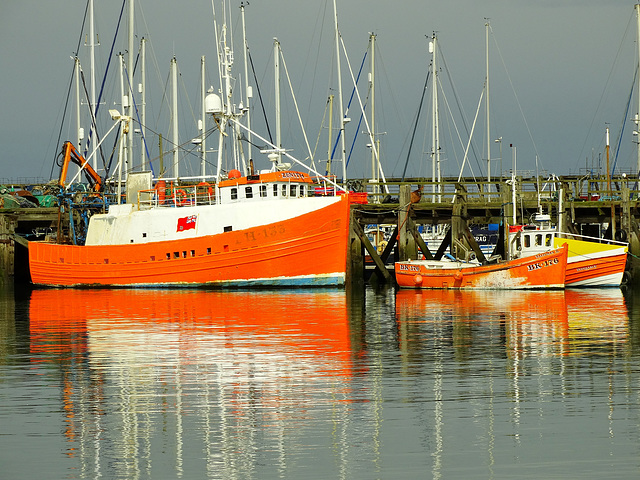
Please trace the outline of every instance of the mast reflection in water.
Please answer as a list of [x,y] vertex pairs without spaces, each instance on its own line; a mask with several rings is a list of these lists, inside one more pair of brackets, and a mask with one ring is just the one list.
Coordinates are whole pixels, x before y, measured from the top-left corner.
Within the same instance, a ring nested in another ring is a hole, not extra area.
[[112,470],[111,459],[118,459],[117,475],[152,475],[155,470],[184,474],[185,461],[198,459],[209,474],[230,478],[232,472],[248,474],[255,466],[255,453],[264,441],[272,445],[273,462],[286,469],[286,459],[277,460],[305,427],[308,409],[333,409],[334,400],[348,397],[348,380],[352,370],[350,341],[345,292],[264,293],[151,290],[33,290],[30,302],[31,353],[34,361],[61,364],[68,455],[80,457],[83,471]]
[[9,290],[1,291],[0,392],[3,446],[0,461],[7,478],[368,478],[512,478],[631,476],[639,471],[640,423],[638,416],[640,373],[637,326],[640,311],[618,289],[539,292],[453,291],[320,291],[71,290],[34,290],[26,300],[15,299]]

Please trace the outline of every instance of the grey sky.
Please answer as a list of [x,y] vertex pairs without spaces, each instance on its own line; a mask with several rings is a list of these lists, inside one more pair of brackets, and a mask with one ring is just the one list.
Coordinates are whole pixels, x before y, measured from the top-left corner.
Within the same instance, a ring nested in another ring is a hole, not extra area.
[[[634,1],[603,0],[593,1],[549,1],[489,0],[420,1],[338,0],[339,25],[353,69],[357,72],[367,47],[369,31],[377,34],[376,71],[376,112],[384,171],[387,176],[401,176],[407,154],[407,146],[430,59],[426,37],[436,30],[448,71],[442,71],[443,89],[459,129],[464,130],[457,111],[457,98],[471,126],[485,78],[485,17],[490,18],[491,138],[502,137],[503,171],[510,167],[512,155],[509,143],[517,146],[518,169],[535,170],[535,158],[538,154],[542,168],[557,174],[575,173],[603,151],[605,123],[610,123],[612,144],[620,131],[637,61]],[[58,134],[73,63],[71,59],[80,35],[86,0],[57,2],[3,0],[0,6],[0,88],[3,112],[0,130],[0,178],[49,178],[54,157],[59,149]],[[273,37],[279,38],[312,148],[320,134],[316,159],[327,159],[327,128],[319,130],[328,95],[336,92],[332,1],[252,0],[246,10],[248,40],[267,111],[273,123]],[[150,38],[148,72],[150,128],[169,136],[168,104],[162,99],[172,55],[177,57],[181,78],[180,130],[182,143],[197,135],[200,56],[207,55],[209,81],[217,88],[211,0],[192,0],[184,2],[137,0],[137,34]],[[95,0],[101,46],[97,52],[100,73],[104,70],[121,2]],[[283,108],[284,144],[303,160],[306,154],[286,83],[283,76]],[[407,172],[413,175],[430,175],[429,157],[423,154],[430,146],[426,124],[431,112],[424,110]],[[347,176],[360,177],[371,175],[365,135],[358,133]],[[636,171],[636,156],[631,135],[633,124],[627,120],[616,167],[625,171]],[[443,138],[443,174],[457,175],[462,158],[459,146],[449,146]],[[479,160],[471,159],[474,174],[479,175],[478,161],[486,157],[484,109],[473,136]],[[102,111],[104,126],[109,123],[107,111],[117,99],[118,83],[111,79]],[[354,101],[346,138],[349,151],[360,111]],[[61,140],[75,139],[74,111],[69,109]],[[441,106],[442,137],[455,129],[445,109]],[[239,1],[232,2],[233,32],[239,40]],[[342,64],[345,99],[349,97],[352,86],[344,58]],[[115,52],[125,51],[127,24],[124,20]],[[87,48],[80,47],[80,57],[87,76],[89,69]],[[491,145],[494,168],[499,162],[499,144]],[[242,51],[236,43],[236,67],[242,70]],[[360,93],[365,96],[368,59]],[[637,111],[635,93],[630,115]],[[455,94],[448,83],[449,74],[455,85]],[[259,168],[267,168],[269,163],[260,159]]]

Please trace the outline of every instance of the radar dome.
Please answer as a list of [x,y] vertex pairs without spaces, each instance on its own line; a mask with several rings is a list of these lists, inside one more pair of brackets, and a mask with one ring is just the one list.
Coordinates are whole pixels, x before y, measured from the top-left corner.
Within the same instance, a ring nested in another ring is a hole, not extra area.
[[205,98],[205,107],[206,113],[213,114],[219,114],[223,112],[223,107],[221,98],[217,94],[209,93]]

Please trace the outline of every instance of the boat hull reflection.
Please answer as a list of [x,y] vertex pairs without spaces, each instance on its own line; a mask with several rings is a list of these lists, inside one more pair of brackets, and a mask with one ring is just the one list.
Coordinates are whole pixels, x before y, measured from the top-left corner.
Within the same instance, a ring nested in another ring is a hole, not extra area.
[[[606,343],[610,349],[628,341],[629,317],[623,294],[619,289],[603,289],[573,290],[569,289],[562,291],[466,291],[442,290],[401,290],[396,293],[396,314],[402,342],[414,343],[434,333],[438,326],[447,325],[451,327],[444,335],[450,336],[454,346],[463,344],[467,347],[479,346],[484,343],[491,342],[502,344],[507,354],[540,353],[556,355],[567,355],[581,353],[585,347],[591,348],[595,344]],[[441,328],[438,334],[443,335]]]
[[[184,290],[81,290],[38,289],[32,292],[30,300],[30,327],[32,338],[32,350],[52,353],[68,351],[95,353],[97,348],[104,353],[139,346],[149,357],[173,349],[192,353],[213,348],[221,353],[232,351],[234,347],[243,347],[248,354],[259,350],[271,355],[281,352],[308,359],[311,366],[316,360],[328,357],[340,365],[339,370],[346,374],[350,369],[351,355],[345,291],[327,291],[283,292],[279,291],[235,292]],[[150,335],[154,343],[141,342],[145,335]]]

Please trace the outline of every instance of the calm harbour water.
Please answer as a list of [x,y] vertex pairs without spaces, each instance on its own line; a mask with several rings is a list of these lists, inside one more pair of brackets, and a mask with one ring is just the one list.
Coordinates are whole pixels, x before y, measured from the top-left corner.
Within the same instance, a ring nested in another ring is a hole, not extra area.
[[360,292],[321,290],[230,292],[183,290],[29,290],[0,288],[0,478],[5,479],[146,479],[385,478],[638,478],[640,474],[640,310],[639,291],[608,290],[551,292],[482,292],[365,290]]

